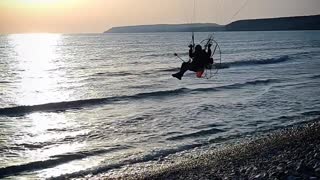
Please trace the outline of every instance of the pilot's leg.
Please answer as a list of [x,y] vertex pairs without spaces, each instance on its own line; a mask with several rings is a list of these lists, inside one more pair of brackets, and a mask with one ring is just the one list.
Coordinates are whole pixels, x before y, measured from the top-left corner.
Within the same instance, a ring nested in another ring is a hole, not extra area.
[[189,70],[190,66],[190,63],[186,62],[185,62],[183,63],[182,64],[180,70],[178,73],[172,74],[172,76],[178,78],[180,81],[185,72]]

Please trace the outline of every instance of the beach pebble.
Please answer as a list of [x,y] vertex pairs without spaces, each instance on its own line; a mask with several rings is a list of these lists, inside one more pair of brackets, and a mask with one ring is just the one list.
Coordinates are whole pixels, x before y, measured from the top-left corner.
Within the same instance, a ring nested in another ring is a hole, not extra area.
[[[278,141],[277,136],[263,148],[263,153],[257,153],[254,148],[248,150],[252,150],[247,152],[246,148],[258,145],[261,141],[254,143],[243,145],[241,149],[237,148],[220,154],[215,155],[209,154],[200,158],[195,157],[191,157],[197,168],[193,169],[189,163],[178,163],[180,171],[173,170],[169,167],[162,175],[156,174],[155,179],[236,179],[271,179],[298,180],[302,179],[317,180],[320,176],[320,160],[319,156],[320,142],[320,132],[318,131],[311,133],[318,136],[312,138],[311,140],[309,134],[305,135],[309,139],[299,138],[300,131],[295,131],[298,132],[297,138],[291,138],[292,141]],[[165,162],[172,162],[172,158],[171,160],[164,158]],[[290,136],[295,136],[291,131]],[[212,177],[209,175],[215,175]],[[125,180],[127,178],[123,176]]]
[[283,163],[280,163],[277,167],[278,172],[279,171],[283,171],[285,166]]
[[318,180],[318,178],[316,177],[309,177],[309,180]]
[[296,170],[298,172],[303,172],[305,168],[303,162],[302,161],[298,163]]
[[309,168],[313,168],[314,166],[317,162],[316,160],[309,158],[312,159],[308,161],[307,165]]
[[241,168],[239,172],[242,174],[246,174],[247,169],[245,168]]
[[303,179],[301,177],[289,176],[288,175],[287,180],[298,180]]
[[267,173],[261,173],[255,176],[254,175],[254,179],[263,179],[267,177]]

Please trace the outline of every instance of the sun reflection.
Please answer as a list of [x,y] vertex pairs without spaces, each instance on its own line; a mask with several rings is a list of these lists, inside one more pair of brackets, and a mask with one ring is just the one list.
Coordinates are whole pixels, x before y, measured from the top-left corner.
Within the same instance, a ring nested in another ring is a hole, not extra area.
[[57,70],[60,62],[58,62],[59,57],[59,53],[57,53],[57,48],[62,37],[58,34],[18,34],[16,35],[11,35],[9,38],[12,46],[13,46],[16,53],[16,70],[19,74],[18,92],[15,92],[19,95],[16,100],[17,104],[30,105],[44,103],[52,101],[56,101],[56,98],[59,93],[58,83],[63,76],[63,72]]
[[[14,58],[10,59],[10,69],[14,72],[15,76],[13,84],[10,90],[17,105],[35,105],[63,101],[68,101],[73,92],[67,82],[66,72],[67,62],[63,57],[65,56],[63,46],[63,36],[58,34],[18,34],[16,35],[10,35],[9,40],[11,49],[10,52]],[[57,113],[35,112],[26,115],[13,127],[16,134],[12,140],[13,144],[18,145],[25,149],[21,154],[18,162],[14,163],[23,164],[38,161],[44,161],[58,155],[64,155],[79,152],[87,146],[85,139],[89,135],[89,130],[80,128],[76,116],[70,116],[66,113]],[[74,171],[78,166],[71,164],[63,164],[61,171]],[[57,170],[54,175],[60,175]]]
[[[85,141],[82,142],[72,141],[78,137],[85,137],[89,134],[89,130],[79,128],[78,121],[74,118],[63,113],[33,113],[25,116],[25,120],[21,121],[18,125],[14,126],[16,135],[12,137],[16,137],[11,140],[15,145],[20,145],[20,148],[25,148],[25,151],[20,153],[21,159],[11,165],[20,164],[25,164],[31,162],[48,160],[54,156],[59,155],[64,155],[70,153],[81,151],[86,145]],[[74,169],[73,166],[64,165],[65,170],[70,169]]]

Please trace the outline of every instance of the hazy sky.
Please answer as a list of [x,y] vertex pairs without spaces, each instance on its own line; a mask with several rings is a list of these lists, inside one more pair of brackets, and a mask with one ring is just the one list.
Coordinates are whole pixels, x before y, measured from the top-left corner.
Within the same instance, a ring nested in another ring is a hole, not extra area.
[[232,20],[232,16],[245,4],[246,0],[196,0],[196,18],[193,18],[193,0],[0,0],[0,33],[50,32],[72,33],[93,32],[101,32],[113,26],[137,25],[144,24],[175,23],[206,22],[210,22],[222,24],[226,24],[233,20],[271,17],[306,15],[320,14],[320,0],[248,0],[247,4],[236,17]]

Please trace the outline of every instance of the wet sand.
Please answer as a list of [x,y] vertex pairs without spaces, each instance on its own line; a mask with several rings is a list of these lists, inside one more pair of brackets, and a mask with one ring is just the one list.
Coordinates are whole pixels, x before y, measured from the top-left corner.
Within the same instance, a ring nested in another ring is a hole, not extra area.
[[91,177],[87,177],[87,179],[178,179],[290,179],[320,179],[320,118],[308,123],[276,131],[265,135],[257,139],[226,147],[219,150],[211,150],[205,153],[189,159],[176,163],[161,165],[155,165],[143,168],[131,169],[120,174],[102,174]]

